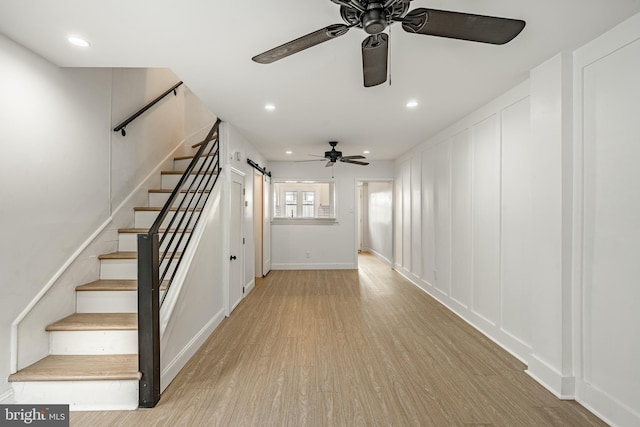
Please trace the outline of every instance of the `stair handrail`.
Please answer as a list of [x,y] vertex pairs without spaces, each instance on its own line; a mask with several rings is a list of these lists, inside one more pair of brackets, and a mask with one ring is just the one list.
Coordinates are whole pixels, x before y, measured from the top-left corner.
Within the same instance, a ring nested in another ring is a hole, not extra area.
[[[160,308],[169,290],[182,259],[177,251],[181,246],[187,247],[193,235],[193,230],[199,221],[201,212],[213,190],[221,171],[219,155],[219,126],[222,121],[218,118],[203,141],[147,233],[138,234],[138,351],[140,379],[139,396],[139,407],[153,408],[160,399],[160,324],[159,320]],[[166,229],[160,238],[160,229],[171,210],[175,210],[167,225]],[[164,281],[168,284],[160,301],[160,288]],[[164,250],[160,251],[160,245],[171,236]],[[184,195],[178,204],[174,207],[179,196],[184,190]],[[186,234],[189,234],[184,246],[181,244]],[[172,266],[174,271],[167,279]],[[184,188],[190,178],[190,183]],[[162,262],[166,261],[163,269]]]
[[112,130],[115,132],[121,131],[122,136],[126,136],[126,126],[137,118],[170,93],[172,92],[177,95],[176,89],[184,83],[181,80],[163,93],[147,104],[139,110],[123,121]]

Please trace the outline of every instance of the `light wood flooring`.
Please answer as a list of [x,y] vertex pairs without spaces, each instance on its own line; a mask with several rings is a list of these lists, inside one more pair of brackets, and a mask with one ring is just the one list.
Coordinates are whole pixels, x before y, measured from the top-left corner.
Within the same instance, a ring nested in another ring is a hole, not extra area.
[[256,287],[212,335],[164,393],[157,408],[127,412],[101,412],[71,413],[71,426],[456,426],[601,426],[605,424],[576,402],[559,400],[524,373],[525,366],[374,257],[365,254],[360,257],[360,270],[322,271],[273,271],[265,278],[257,281]]

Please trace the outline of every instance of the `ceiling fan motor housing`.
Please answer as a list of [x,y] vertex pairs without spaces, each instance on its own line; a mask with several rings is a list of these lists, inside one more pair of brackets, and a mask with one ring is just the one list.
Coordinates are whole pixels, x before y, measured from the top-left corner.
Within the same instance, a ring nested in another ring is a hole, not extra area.
[[386,28],[388,24],[387,15],[381,3],[370,3],[366,12],[362,14],[362,28],[369,34],[378,34],[382,32]]

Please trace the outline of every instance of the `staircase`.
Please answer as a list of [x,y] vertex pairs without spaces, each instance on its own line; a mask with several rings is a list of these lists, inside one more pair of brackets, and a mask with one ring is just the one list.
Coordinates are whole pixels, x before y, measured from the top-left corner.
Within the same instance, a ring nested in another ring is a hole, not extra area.
[[[174,170],[161,172],[161,188],[148,191],[148,206],[134,209],[134,228],[119,229],[118,251],[99,256],[100,268],[100,279],[76,287],[76,312],[45,327],[49,337],[49,355],[30,366],[20,370],[8,378],[13,387],[16,403],[35,404],[69,404],[72,410],[124,410],[137,408],[139,400],[138,342],[137,295],[137,234],[147,232],[190,162],[194,156],[174,157]],[[188,190],[182,190],[177,203],[188,194]],[[184,245],[183,241],[174,256],[179,257]],[[160,287],[161,295],[166,287],[166,282]],[[161,252],[170,240],[166,239]],[[200,211],[202,206],[196,206],[195,210]]]

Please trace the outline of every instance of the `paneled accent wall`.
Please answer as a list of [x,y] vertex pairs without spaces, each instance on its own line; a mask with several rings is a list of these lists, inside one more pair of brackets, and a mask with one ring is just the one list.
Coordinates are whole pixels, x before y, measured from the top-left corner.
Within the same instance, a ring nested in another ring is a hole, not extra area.
[[524,361],[528,357],[531,328],[528,307],[530,258],[527,252],[532,207],[529,157],[530,143],[529,85],[525,82],[493,102],[414,150],[398,162],[396,202],[396,257],[396,269]]
[[576,341],[576,399],[591,408],[613,425],[640,426],[640,335],[637,330],[640,323],[640,199],[640,104],[640,14],[577,51],[575,56],[576,120],[576,209],[578,221],[575,228],[574,296]]

